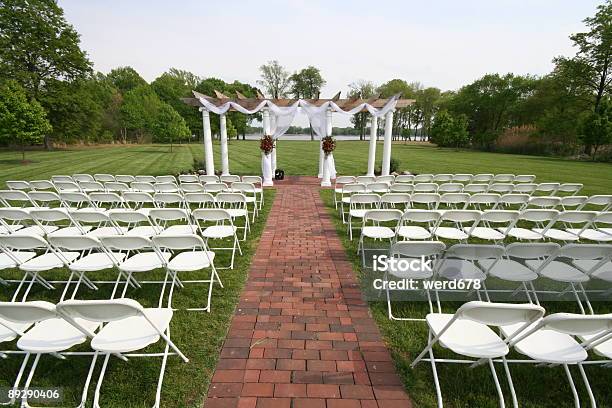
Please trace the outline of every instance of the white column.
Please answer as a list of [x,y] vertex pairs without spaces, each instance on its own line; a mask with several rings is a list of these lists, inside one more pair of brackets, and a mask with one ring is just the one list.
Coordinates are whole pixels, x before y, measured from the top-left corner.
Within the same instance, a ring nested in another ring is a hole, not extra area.
[[[273,178],[271,159],[271,154],[266,155],[262,153],[262,166],[263,182],[263,186],[273,186]],[[264,108],[262,114],[263,135],[270,135],[271,130],[270,127],[270,114],[268,108]]]
[[221,113],[220,118],[220,139],[221,155],[222,171],[222,175],[230,175],[229,168],[228,145],[227,134],[226,115]]
[[[322,176],[321,187],[331,187],[331,178],[332,168],[331,170],[332,154],[324,155],[321,144],[321,151],[323,155],[323,163]],[[326,114],[326,135],[331,137],[332,133],[332,113],[331,109],[327,109]]]
[[322,178],[323,176],[323,169],[324,155],[322,147],[322,140],[320,140],[319,153],[319,163],[318,178]]
[[[274,143],[274,147],[271,154],[271,164],[272,174],[274,175],[276,171],[277,166],[276,153],[276,143]],[[274,115],[270,115],[271,131],[271,133],[275,132],[276,130],[277,125],[276,120],[276,116]]]
[[392,138],[393,114],[392,110],[385,115],[384,143],[383,149],[382,170],[382,175],[389,175],[390,171],[390,166]]
[[376,116],[372,116],[371,119],[370,133],[369,148],[368,165],[367,176],[374,176],[375,174],[376,147],[377,139],[377,133],[378,119]]
[[214,168],[212,140],[210,121],[210,116],[208,110],[204,108],[199,108],[202,113],[203,126],[204,144],[205,163],[207,175],[214,175]]

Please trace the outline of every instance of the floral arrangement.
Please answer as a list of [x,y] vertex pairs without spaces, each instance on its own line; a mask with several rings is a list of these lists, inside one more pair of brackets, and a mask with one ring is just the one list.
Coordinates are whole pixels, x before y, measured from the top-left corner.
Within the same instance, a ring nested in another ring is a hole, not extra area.
[[330,136],[325,136],[322,140],[322,148],[326,156],[330,154],[335,150],[336,146],[336,141]]
[[272,151],[274,147],[274,141],[271,135],[264,135],[260,140],[260,150],[266,155],[270,154]]

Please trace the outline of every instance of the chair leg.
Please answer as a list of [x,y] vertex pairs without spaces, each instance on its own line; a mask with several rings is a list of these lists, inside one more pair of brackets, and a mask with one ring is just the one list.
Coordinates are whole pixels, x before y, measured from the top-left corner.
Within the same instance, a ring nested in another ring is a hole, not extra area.
[[82,393],[81,402],[77,408],[85,408],[86,406],[87,395],[89,387],[95,366],[97,361],[98,353],[96,350],[92,359],[92,360],[86,381],[84,385],[83,391]]
[[105,371],[106,371],[110,354],[106,353],[97,383],[94,395],[93,408],[100,408],[99,402],[100,400],[100,392],[102,385],[104,377]]
[[39,361],[40,359],[41,354],[36,354],[34,361],[24,385],[23,391],[23,395],[21,403],[21,407],[30,407],[29,403],[27,401],[28,390],[32,380]]
[[585,289],[582,283],[578,283],[579,288],[585,300],[585,302],[590,313],[590,314],[594,314],[594,311],[591,304],[590,300],[589,300]]
[[596,408],[597,404],[593,393],[587,376],[583,366],[581,363],[577,363],[578,367],[582,377],[584,383],[588,393],[591,405],[592,408]]
[[501,408],[505,408],[505,403],[503,394],[496,371],[494,365],[494,363],[492,359],[488,359],[489,366],[493,377],[496,389],[498,394],[500,405]]
[[[434,382],[436,391],[437,401],[438,408],[443,408],[443,402],[440,384],[439,382],[437,370],[435,362],[435,358],[433,352],[433,347],[430,347],[429,349],[430,365],[431,363],[432,373],[434,378]],[[428,342],[432,340],[431,332],[430,330]]]
[[[17,376],[14,383],[13,388],[14,389],[19,389],[19,385],[24,372],[28,362],[29,361],[30,353],[27,353],[24,358]],[[0,403],[0,405],[13,405],[15,401],[15,397],[14,396],[6,403]]]
[[564,369],[573,395],[575,404],[575,408],[580,408],[580,402],[579,398],[574,382],[572,378],[571,373],[567,364],[563,364]]
[[161,390],[166,367],[169,349],[169,345],[167,342],[164,349],[164,353],[160,370],[160,374],[159,376],[158,383],[156,391],[155,403],[153,408],[159,408],[161,399]]
[[511,394],[513,405],[514,408],[518,408],[518,401],[512,378],[509,367],[507,361],[505,357],[502,357],[504,368]]

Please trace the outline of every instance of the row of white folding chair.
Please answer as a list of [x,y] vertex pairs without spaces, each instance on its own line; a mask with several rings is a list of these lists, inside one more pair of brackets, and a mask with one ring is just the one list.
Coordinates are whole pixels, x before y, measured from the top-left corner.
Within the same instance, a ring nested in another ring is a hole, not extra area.
[[[177,355],[185,362],[190,361],[170,339],[170,325],[173,315],[172,307],[144,308],[136,300],[123,298],[109,300],[66,300],[55,305],[45,301],[9,302],[0,302],[0,342],[7,342],[18,338],[16,345],[20,352],[6,351],[4,355],[23,353],[24,359],[12,388],[24,390],[20,406],[29,407],[29,390],[32,386],[32,381],[41,356],[46,355],[64,359],[72,348],[89,340],[92,352],[79,352],[79,355],[92,356],[92,361],[85,380],[79,406],[86,406],[88,390],[98,357],[101,353],[105,357],[99,375],[94,395],[93,406],[99,406],[101,397],[100,392],[110,356],[112,355],[124,361],[128,361],[128,357],[162,357],[161,369],[157,382],[155,398],[155,406],[160,406],[161,389],[168,356]],[[165,345],[163,353],[135,353],[161,340]],[[21,380],[32,354],[35,358],[22,388]],[[16,398],[12,397],[8,403],[14,403]]]
[[[545,311],[540,305],[526,304],[495,303],[475,301],[463,304],[454,314],[440,313],[431,313],[425,318],[429,329],[428,343],[410,366],[414,368],[420,361],[427,361],[431,364],[439,408],[444,405],[436,367],[436,363],[467,363],[473,366],[488,363],[498,395],[500,406],[505,407],[504,395],[495,370],[495,363],[502,363],[506,375],[513,406],[519,407],[518,400],[512,379],[509,364],[533,363],[539,365],[562,366],[567,377],[574,400],[574,405],[578,408],[582,406],[569,367],[574,365],[579,369],[592,408],[597,406],[585,369],[586,364],[608,365],[612,356],[612,314],[586,316],[566,313],[556,313],[544,317]],[[439,345],[467,359],[463,360],[451,359],[439,359],[434,356],[434,345]],[[513,348],[519,353],[528,357],[532,361],[512,360],[506,358]],[[589,351],[593,351],[596,355],[603,356],[606,360],[589,360]],[[490,326],[500,329],[501,334],[496,333]]]
[[494,174],[493,174],[459,174],[419,174],[415,175],[411,174],[380,176],[338,176],[336,180],[336,184],[345,184],[357,182],[360,183],[378,182],[399,183],[411,183],[428,182],[445,183],[449,182],[472,183],[487,183],[491,182],[500,183],[532,183],[537,179],[535,175]]

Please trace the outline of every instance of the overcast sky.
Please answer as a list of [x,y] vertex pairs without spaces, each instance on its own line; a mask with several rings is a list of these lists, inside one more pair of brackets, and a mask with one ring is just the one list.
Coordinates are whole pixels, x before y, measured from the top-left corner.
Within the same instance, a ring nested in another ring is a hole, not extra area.
[[584,30],[583,19],[594,14],[598,0],[414,0],[397,1],[267,0],[249,1],[237,0],[215,1],[191,0],[170,1],[154,0],[59,0],[67,18],[81,35],[82,47],[86,50],[96,70],[106,73],[116,66],[132,66],[149,82],[171,67],[185,69],[204,77],[217,77],[229,82],[236,80],[253,83],[259,78],[258,66],[275,58],[292,72],[310,65],[318,66],[327,82],[321,97],[330,97],[340,90],[345,95],[349,83],[363,79],[379,84],[396,77],[447,90],[456,89],[488,73],[545,74],[551,70],[554,55],[573,55],[569,34]]

